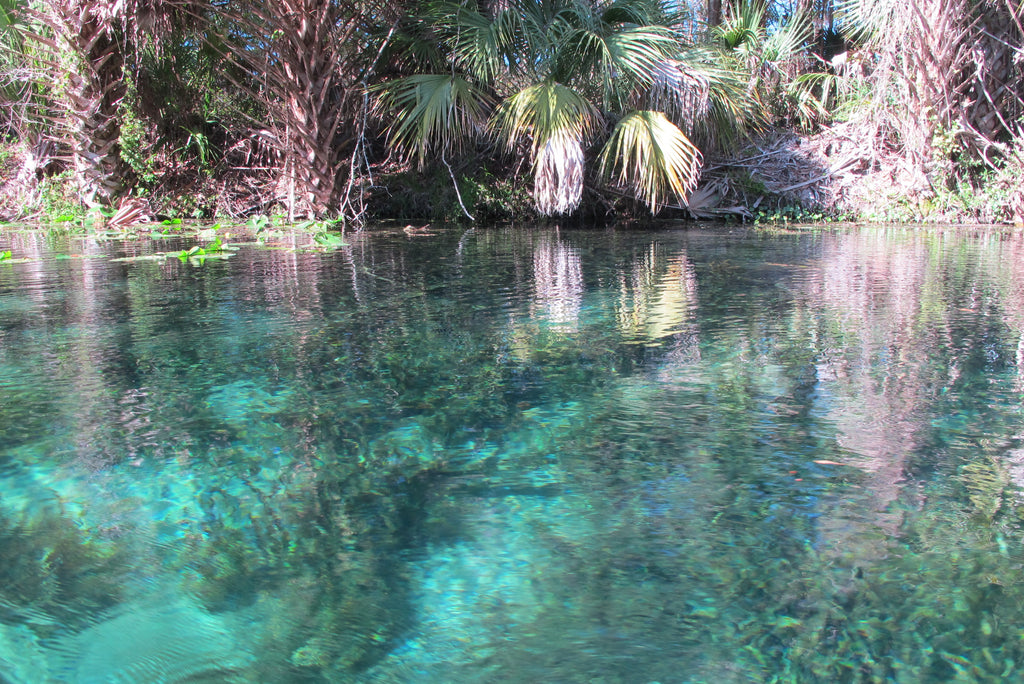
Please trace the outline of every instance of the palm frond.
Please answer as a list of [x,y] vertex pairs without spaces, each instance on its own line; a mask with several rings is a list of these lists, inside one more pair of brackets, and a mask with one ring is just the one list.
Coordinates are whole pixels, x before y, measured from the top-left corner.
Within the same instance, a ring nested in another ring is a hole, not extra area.
[[766,38],[761,49],[760,59],[764,63],[776,63],[788,61],[800,56],[804,51],[813,34],[813,25],[807,12],[799,11]]
[[415,156],[419,164],[424,164],[428,153],[434,149],[443,152],[459,150],[465,142],[477,136],[482,130],[491,98],[486,93],[462,76],[447,74],[421,74],[394,80],[381,85],[381,105],[393,118],[388,133],[390,142],[409,156]]
[[647,26],[627,29],[612,34],[607,39],[609,62],[605,68],[614,77],[626,77],[649,83],[651,72],[665,59],[673,57],[679,51],[679,44],[673,31],[665,27],[657,26]]
[[382,63],[390,64],[404,73],[437,73],[449,65],[447,52],[431,28],[427,17],[410,17],[408,25],[403,26],[403,30],[397,31],[388,45],[382,55]]
[[560,83],[548,81],[527,88],[506,99],[497,110],[493,123],[498,135],[510,149],[520,138],[531,137],[533,142],[534,193],[535,205],[539,212],[546,215],[571,212],[578,206],[582,197],[583,167],[583,140],[591,135],[599,119],[599,113],[584,96]]
[[546,81],[526,88],[507,98],[496,111],[492,124],[499,137],[510,149],[519,140],[525,137],[532,137],[535,156],[551,140],[559,137],[581,141],[591,135],[599,119],[599,112],[583,95],[558,82]]
[[706,75],[697,70],[689,69],[684,61],[677,59],[661,61],[652,71],[653,84],[642,94],[641,102],[646,106],[641,108],[661,111],[686,131],[692,131],[697,122],[703,120],[709,110],[710,82]]
[[877,44],[885,39],[885,36],[893,37],[901,35],[912,13],[911,4],[897,0],[837,0],[835,8],[836,18],[845,35],[853,41],[871,44]]
[[639,86],[646,87],[652,83],[652,74],[661,62],[674,56],[678,50],[679,44],[673,31],[664,26],[646,26],[619,28],[609,31],[605,26],[591,27],[583,26],[567,32],[558,49],[558,57],[555,67],[555,75],[566,82],[583,82],[595,80],[600,84],[606,108],[615,99]]
[[600,156],[599,173],[614,183],[631,188],[635,196],[647,204],[653,213],[671,200],[684,204],[687,194],[694,189],[699,179],[702,160],[701,153],[679,129],[660,112],[646,110],[628,113],[615,127]]
[[837,103],[842,85],[842,79],[835,74],[820,72],[812,72],[799,75],[786,85],[786,94],[801,124],[805,127],[809,127],[830,117],[832,106]]
[[662,3],[655,0],[616,0],[601,9],[600,16],[602,22],[609,25],[616,24],[631,24],[639,26],[661,24],[668,18],[665,8]]
[[699,118],[688,132],[701,141],[702,146],[728,147],[747,133],[760,131],[765,125],[765,108],[757,97],[757,93],[749,87],[750,75],[748,67],[731,52],[705,48],[692,48],[681,53],[680,60],[687,72],[698,75],[708,82],[708,102],[706,116]]
[[714,28],[712,34],[714,38],[723,47],[750,55],[755,54],[766,38],[765,28],[765,4],[751,0],[737,0],[728,11],[729,18]]
[[500,74],[517,66],[517,55],[522,52],[523,35],[525,35],[519,13],[510,8],[497,9],[490,17],[480,11],[452,4],[442,24],[445,28],[446,40],[452,48],[455,64],[485,82],[493,81]]

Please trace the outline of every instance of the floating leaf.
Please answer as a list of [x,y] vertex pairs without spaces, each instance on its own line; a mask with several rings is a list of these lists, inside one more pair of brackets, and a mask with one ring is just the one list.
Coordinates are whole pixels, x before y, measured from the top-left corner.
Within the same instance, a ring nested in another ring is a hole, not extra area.
[[325,232],[314,234],[313,239],[320,246],[330,249],[335,249],[349,245],[345,241],[343,237]]

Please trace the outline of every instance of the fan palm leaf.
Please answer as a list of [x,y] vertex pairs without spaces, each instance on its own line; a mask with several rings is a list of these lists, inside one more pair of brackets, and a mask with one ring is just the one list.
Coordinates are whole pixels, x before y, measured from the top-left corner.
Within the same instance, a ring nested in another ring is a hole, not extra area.
[[688,131],[692,130],[696,123],[704,118],[708,111],[711,82],[706,75],[697,70],[690,69],[686,63],[678,59],[661,61],[652,72],[653,83],[637,97],[638,109],[651,109],[660,111]]
[[600,113],[582,94],[558,82],[548,81],[527,87],[503,101],[496,112],[493,121],[493,128],[510,149],[521,139],[527,137],[532,138],[535,154],[552,139],[559,137],[581,141],[591,134],[600,120]]
[[463,76],[448,74],[421,74],[394,80],[381,87],[381,103],[394,117],[387,131],[392,144],[422,165],[431,151],[449,152],[458,150],[482,130],[490,103],[490,96]]
[[729,18],[713,29],[712,34],[716,41],[726,48],[739,51],[753,57],[766,39],[765,22],[765,13],[766,7],[764,3],[747,0],[739,0],[732,5],[729,14]]
[[517,55],[523,53],[525,32],[521,14],[511,8],[498,9],[492,17],[480,11],[454,4],[442,5],[440,26],[446,27],[446,39],[451,47],[456,65],[485,82],[492,81],[505,72],[516,69],[518,65]]
[[638,25],[664,25],[669,18],[665,6],[660,2],[653,2],[649,0],[615,0],[600,9],[600,19],[606,24],[620,23]]
[[702,157],[700,152],[685,135],[662,112],[643,110],[629,113],[618,122],[600,155],[599,173],[616,184],[628,187],[654,212],[671,200],[684,204],[687,194],[694,189],[699,179]]
[[687,133],[700,140],[701,145],[727,147],[745,133],[761,131],[766,123],[766,108],[759,100],[756,91],[750,88],[749,73],[732,53],[705,47],[694,47],[681,53],[680,60],[686,71],[707,81],[708,87],[708,101],[705,115],[695,118],[692,126],[687,129]]
[[761,62],[780,63],[790,61],[802,56],[807,45],[813,35],[813,24],[808,13],[804,11],[798,11],[793,15],[782,25],[764,40],[761,50]]
[[499,136],[510,149],[521,139],[529,137],[533,142],[534,200],[539,212],[546,215],[569,213],[580,204],[583,186],[583,141],[592,134],[599,119],[599,113],[585,97],[565,85],[555,82],[544,82],[527,88],[506,99],[497,110],[493,124]]
[[600,85],[602,101],[605,108],[621,105],[623,94],[652,84],[659,65],[677,55],[679,43],[672,29],[661,26],[609,26],[600,22],[593,26],[584,25],[566,32],[558,47],[554,73],[555,78],[566,82],[596,82]]

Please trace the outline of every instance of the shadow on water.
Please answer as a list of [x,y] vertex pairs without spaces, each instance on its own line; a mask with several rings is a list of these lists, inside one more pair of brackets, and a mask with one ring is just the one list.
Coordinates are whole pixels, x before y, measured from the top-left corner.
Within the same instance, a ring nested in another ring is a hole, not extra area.
[[944,681],[1012,677],[1024,659],[1019,633],[1023,453],[1019,406],[1024,384],[1024,245],[1019,236],[873,229],[769,235],[744,231],[635,233],[476,229],[418,237],[388,231],[352,236],[344,248],[321,253],[250,244],[225,260],[128,259],[118,244],[16,236],[29,261],[0,267],[0,674],[7,681],[605,681]]

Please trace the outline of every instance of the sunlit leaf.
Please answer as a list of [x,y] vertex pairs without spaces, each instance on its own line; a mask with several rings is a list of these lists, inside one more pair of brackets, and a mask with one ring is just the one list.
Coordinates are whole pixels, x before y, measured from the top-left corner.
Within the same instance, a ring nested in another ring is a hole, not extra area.
[[582,141],[593,132],[600,117],[599,112],[582,94],[558,82],[549,81],[536,84],[520,91],[507,99],[499,106],[494,118],[493,125],[499,136],[510,149],[519,140],[526,137],[532,138],[535,154],[552,139],[560,137]]
[[600,156],[600,174],[616,184],[628,187],[655,212],[660,207],[672,201],[684,204],[686,195],[695,187],[699,178],[702,161],[701,153],[679,129],[660,112],[645,110],[629,113],[615,127]]

